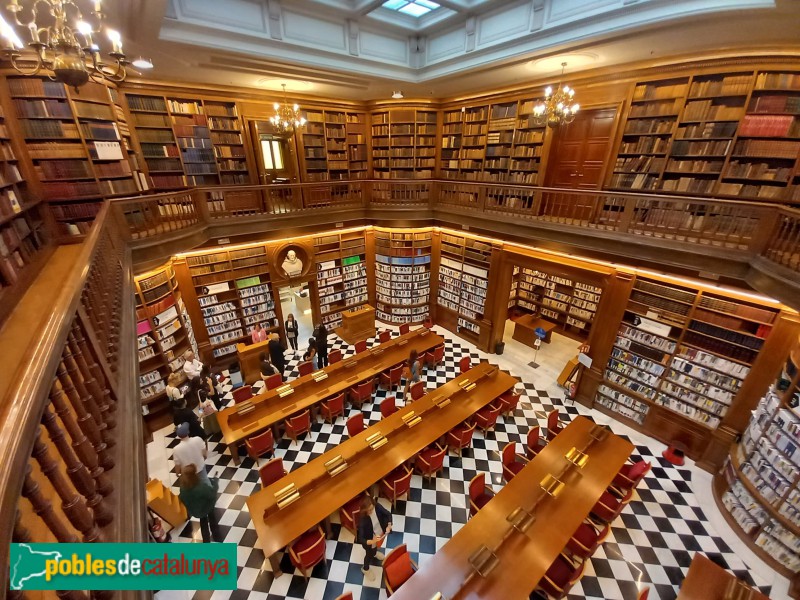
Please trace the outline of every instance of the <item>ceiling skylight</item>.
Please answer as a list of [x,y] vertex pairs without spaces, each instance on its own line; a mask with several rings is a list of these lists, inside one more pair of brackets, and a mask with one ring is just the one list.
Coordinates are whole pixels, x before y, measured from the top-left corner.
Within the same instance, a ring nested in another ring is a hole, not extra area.
[[415,17],[420,17],[427,14],[436,9],[440,8],[440,5],[429,0],[388,0],[381,5],[387,9],[403,13]]

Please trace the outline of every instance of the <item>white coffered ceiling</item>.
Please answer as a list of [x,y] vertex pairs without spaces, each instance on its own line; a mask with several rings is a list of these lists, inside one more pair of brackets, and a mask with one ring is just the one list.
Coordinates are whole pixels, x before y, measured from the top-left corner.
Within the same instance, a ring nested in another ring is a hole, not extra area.
[[[800,0],[136,0],[134,0],[117,0],[109,12],[123,30],[129,52],[151,57],[157,68],[144,77],[185,82],[277,90],[285,82],[288,89],[306,95],[367,100],[388,98],[392,90],[402,89],[407,98],[450,97],[551,78],[565,59],[570,73],[594,67],[613,67],[651,59],[658,62],[695,53],[741,54],[742,49],[799,53]],[[420,16],[409,15],[417,4],[428,11]]]

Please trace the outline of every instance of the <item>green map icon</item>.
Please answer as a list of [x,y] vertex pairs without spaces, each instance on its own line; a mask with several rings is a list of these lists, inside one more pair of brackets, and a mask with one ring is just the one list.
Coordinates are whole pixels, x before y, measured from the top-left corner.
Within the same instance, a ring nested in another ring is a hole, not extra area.
[[22,543],[17,545],[16,557],[12,558],[10,574],[10,588],[13,590],[21,590],[27,580],[45,577],[46,560],[58,560],[62,558],[61,553],[54,551],[40,551],[34,550],[27,544]]

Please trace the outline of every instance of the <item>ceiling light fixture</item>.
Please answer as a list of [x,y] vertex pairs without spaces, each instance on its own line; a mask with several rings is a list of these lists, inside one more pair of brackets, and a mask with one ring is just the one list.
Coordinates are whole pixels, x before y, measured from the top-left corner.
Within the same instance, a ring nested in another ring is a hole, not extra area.
[[275,114],[270,118],[270,122],[280,133],[287,133],[297,128],[301,127],[306,123],[306,119],[300,115],[300,108],[298,104],[289,105],[286,94],[286,83],[282,84],[283,92],[283,105],[278,102],[274,103]]
[[154,65],[151,60],[140,56],[133,60],[131,64],[135,67],[141,69],[152,69]]
[[400,99],[404,98],[402,91],[393,91],[392,96],[393,99]]
[[[117,31],[104,27],[104,14],[101,9],[101,0],[94,0],[92,13],[97,23],[93,25],[83,19],[78,0],[28,0],[28,7],[21,5],[19,0],[9,0],[6,10],[13,15],[13,23],[27,31],[30,41],[24,44],[17,35],[15,28],[0,16],[0,33],[6,40],[5,54],[16,71],[24,75],[36,75],[43,71],[52,71],[54,80],[77,89],[91,78],[122,82],[126,76],[125,66],[129,64],[122,50],[121,36]],[[93,38],[102,33],[108,37],[112,48],[108,55],[112,60],[108,63],[103,62],[100,55],[100,48]],[[25,44],[33,52],[22,52]],[[24,10],[26,15],[21,19]]]
[[[553,92],[552,86],[548,86],[545,90],[545,98],[534,107],[533,114],[533,121],[538,126],[545,126],[556,127],[563,124],[568,124],[573,121],[579,109],[579,104],[573,102],[575,90],[559,82],[557,89]],[[562,80],[567,63],[562,61]]]

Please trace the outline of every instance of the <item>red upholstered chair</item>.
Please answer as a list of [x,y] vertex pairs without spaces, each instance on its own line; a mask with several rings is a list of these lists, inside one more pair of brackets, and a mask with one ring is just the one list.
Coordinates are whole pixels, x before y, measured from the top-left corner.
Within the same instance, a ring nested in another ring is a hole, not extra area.
[[271,390],[281,386],[283,382],[282,376],[277,373],[267,377],[265,381],[266,389]]
[[474,423],[485,432],[486,432],[494,428],[501,409],[500,407],[493,404],[489,404],[477,412],[474,416]]
[[433,348],[433,350],[426,352],[423,356],[423,361],[426,366],[431,367],[435,367],[442,362],[444,355],[445,348],[444,345],[440,345]]
[[325,561],[325,552],[326,548],[325,537],[325,533],[321,527],[319,525],[305,533],[292,544],[289,551],[292,564],[301,571],[305,579],[308,579],[310,570],[318,563]]
[[470,514],[474,515],[487,503],[493,498],[495,494],[491,487],[486,484],[486,477],[485,473],[479,473],[474,476],[470,482],[468,490],[469,494]]
[[473,422],[464,422],[448,432],[446,436],[446,442],[448,450],[455,449],[459,457],[462,455],[462,450],[470,445],[476,426]]
[[232,396],[235,404],[241,402],[251,399],[253,395],[251,386],[247,385],[242,386],[232,391]]
[[565,554],[560,554],[548,569],[545,575],[539,582],[537,587],[542,590],[550,597],[557,599],[565,598],[572,587],[582,577],[584,570],[585,562],[581,562],[573,563]]
[[469,356],[465,356],[460,359],[459,364],[459,369],[460,375],[470,370],[471,366],[471,362]]
[[366,340],[362,340],[355,343],[355,350],[356,354],[358,354],[366,351],[367,349],[367,344]]
[[622,502],[611,493],[607,491],[602,494],[600,498],[589,513],[596,518],[599,524],[609,524],[618,516],[624,507],[624,503]]
[[380,387],[387,389],[393,389],[401,382],[404,366],[405,365],[401,364],[392,367],[386,372],[381,373],[379,383]]
[[328,359],[329,365],[337,363],[341,361],[343,356],[342,351],[338,349],[335,349],[330,351],[328,355]]
[[364,417],[362,412],[358,412],[347,419],[346,423],[346,427],[348,432],[348,437],[353,437],[358,434],[362,432],[366,429],[364,422]]
[[567,548],[572,555],[582,560],[588,559],[604,541],[608,535],[610,530],[609,524],[598,528],[594,523],[584,521],[571,536],[571,538],[567,544]]
[[353,406],[360,406],[365,402],[371,402],[374,392],[375,382],[374,378],[369,380],[364,381],[349,389],[349,397]]
[[409,333],[410,329],[410,324],[408,323],[404,323],[399,326],[399,331],[400,335],[403,335]]
[[382,418],[386,418],[397,412],[396,402],[394,396],[390,396],[381,401],[380,406],[380,410]]
[[526,452],[529,459],[534,457],[545,448],[546,442],[540,438],[540,429],[537,424],[530,429],[527,435],[526,448]]
[[310,414],[309,410],[305,410],[305,411],[297,415],[287,418],[285,422],[286,433],[290,436],[293,441],[296,441],[298,436],[309,431],[311,426],[310,419]]
[[390,596],[417,571],[417,564],[412,560],[405,544],[402,544],[393,549],[385,558],[383,562],[384,582],[388,596]]
[[635,488],[651,468],[651,463],[641,460],[635,463],[628,463],[624,464],[612,482],[612,486],[622,493],[624,493]]
[[516,442],[509,442],[502,450],[503,477],[507,483],[520,471],[524,468],[528,461],[523,456],[516,454]]
[[417,381],[410,386],[410,394],[412,401],[416,400],[420,398],[424,395],[425,391],[424,381]]
[[256,461],[256,465],[259,464],[258,459],[265,454],[274,454],[274,437],[271,429],[266,429],[265,431],[255,436],[246,439],[245,443],[247,451],[249,457]]
[[639,591],[638,595],[637,596],[637,600],[648,600],[650,588],[646,587]]
[[278,457],[272,459],[259,469],[259,474],[262,486],[263,489],[274,483],[287,474],[287,472],[284,468],[282,458]]
[[345,592],[339,596],[335,599],[333,600],[353,600],[353,596],[352,592]]
[[501,408],[500,412],[502,415],[511,414],[515,411],[518,405],[521,395],[510,390],[501,395],[496,401],[496,404]]
[[391,331],[389,330],[385,330],[380,332],[379,337],[379,343],[383,343],[387,342],[391,340]]
[[325,420],[329,420],[332,425],[337,417],[344,414],[344,392],[320,402],[320,414]]
[[562,429],[562,428],[559,422],[559,413],[558,409],[553,409],[549,414],[547,420],[547,437],[548,441],[553,439]]
[[339,509],[340,520],[342,525],[356,536],[357,533],[358,520],[361,507],[361,502],[364,496],[363,492],[349,501]]
[[403,464],[381,479],[380,488],[380,493],[392,502],[392,508],[394,508],[396,500],[409,492],[411,483],[412,470]]
[[437,474],[443,467],[444,458],[448,450],[436,444],[421,451],[416,457],[415,462],[415,466],[420,474],[424,477],[431,477]]
[[307,375],[313,372],[314,369],[312,361],[306,361],[299,363],[298,368],[300,377]]

